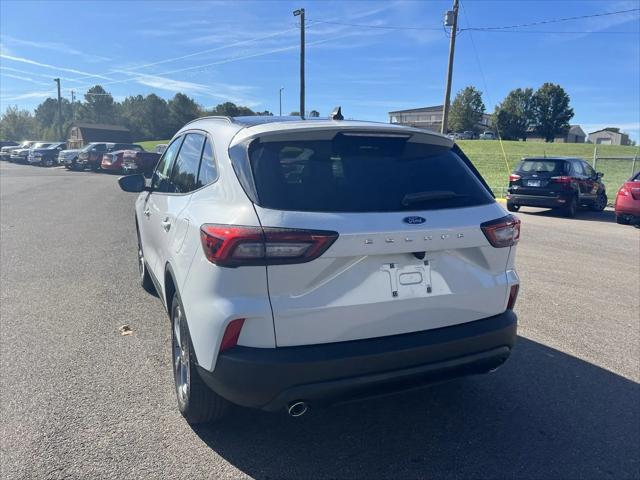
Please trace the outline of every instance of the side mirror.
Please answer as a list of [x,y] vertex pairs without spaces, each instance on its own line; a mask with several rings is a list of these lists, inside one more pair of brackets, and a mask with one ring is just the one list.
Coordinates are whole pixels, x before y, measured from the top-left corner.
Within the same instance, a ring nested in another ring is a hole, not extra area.
[[141,174],[134,174],[121,177],[118,181],[120,187],[123,191],[128,192],[138,193],[149,189],[146,186],[145,177]]
[[604,173],[602,172],[597,172],[596,175],[597,178],[600,179],[604,177]]

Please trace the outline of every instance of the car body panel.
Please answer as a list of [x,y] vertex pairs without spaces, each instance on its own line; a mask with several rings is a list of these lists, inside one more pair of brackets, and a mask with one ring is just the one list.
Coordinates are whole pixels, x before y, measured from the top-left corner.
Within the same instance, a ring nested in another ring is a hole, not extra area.
[[632,223],[640,223],[640,171],[634,175],[626,182],[620,188],[617,193],[614,207],[615,213],[618,217],[624,217]]

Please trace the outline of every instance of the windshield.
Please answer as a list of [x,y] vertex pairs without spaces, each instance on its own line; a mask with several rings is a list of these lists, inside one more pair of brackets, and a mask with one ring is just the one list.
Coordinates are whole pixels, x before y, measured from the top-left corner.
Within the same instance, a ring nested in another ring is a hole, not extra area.
[[464,207],[490,203],[494,200],[460,157],[447,147],[408,141],[408,137],[394,137],[379,135],[338,133],[330,140],[297,139],[289,141],[265,142],[254,140],[249,148],[249,160],[255,183],[258,204],[264,207],[282,210],[336,212],[380,212]]
[[35,149],[40,148],[45,148],[50,146],[52,144],[48,143],[44,143],[40,142],[42,143],[37,143],[31,148]]
[[516,169],[516,172],[521,173],[538,173],[561,174],[569,173],[569,163],[563,160],[537,159],[528,159],[522,161]]
[[52,143],[54,144],[50,144],[47,148],[48,149],[55,149],[62,146],[61,144],[57,143]]

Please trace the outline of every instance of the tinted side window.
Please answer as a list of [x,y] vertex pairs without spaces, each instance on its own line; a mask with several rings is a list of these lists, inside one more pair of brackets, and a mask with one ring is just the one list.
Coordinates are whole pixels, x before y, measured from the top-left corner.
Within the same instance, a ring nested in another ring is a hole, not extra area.
[[210,140],[206,139],[201,161],[197,184],[197,188],[213,183],[217,178],[217,170],[214,158],[212,145]]
[[573,169],[573,174],[577,175],[581,175],[580,176],[584,174],[582,167],[581,162],[574,162],[572,163]]
[[204,135],[189,132],[186,136],[175,163],[171,177],[171,182],[176,193],[187,193],[198,188],[196,185],[200,160],[205,139]]
[[170,169],[177,154],[184,137],[178,137],[168,147],[159,161],[153,175],[151,184],[153,191],[166,192],[170,191],[169,184],[169,179]]
[[591,166],[585,162],[582,162],[582,166],[585,174],[586,175],[590,177],[594,177],[595,176],[595,172]]

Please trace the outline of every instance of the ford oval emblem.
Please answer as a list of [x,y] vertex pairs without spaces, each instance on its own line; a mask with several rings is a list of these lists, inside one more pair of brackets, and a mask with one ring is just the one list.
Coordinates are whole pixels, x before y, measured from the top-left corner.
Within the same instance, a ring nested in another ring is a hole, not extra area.
[[418,216],[409,216],[402,219],[405,223],[414,225],[418,224],[422,224],[426,222],[426,219],[422,217]]

